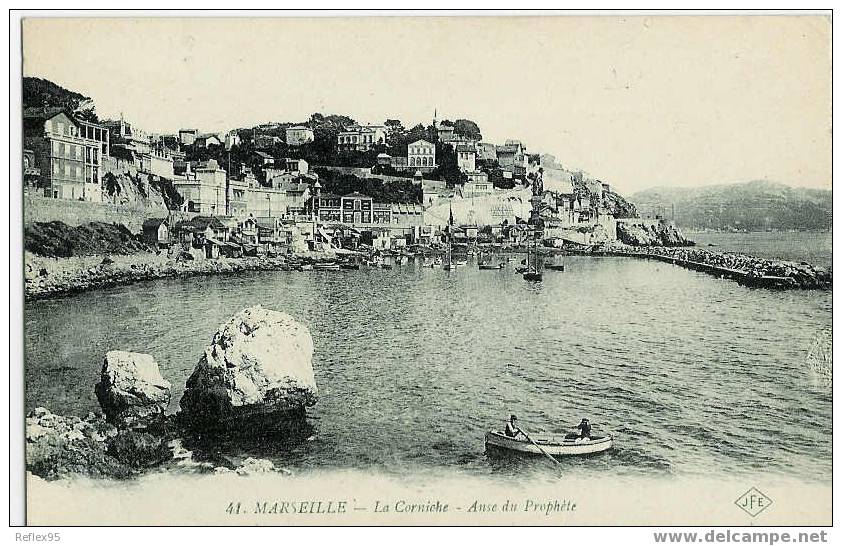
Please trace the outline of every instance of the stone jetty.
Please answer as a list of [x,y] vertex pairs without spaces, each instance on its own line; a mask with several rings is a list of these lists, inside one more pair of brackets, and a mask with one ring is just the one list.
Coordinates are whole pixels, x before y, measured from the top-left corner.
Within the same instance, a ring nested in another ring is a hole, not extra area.
[[790,261],[764,259],[736,253],[715,252],[699,248],[653,246],[647,247],[634,247],[615,245],[591,252],[592,255],[618,256],[652,259],[707,273],[716,276],[732,279],[746,286],[786,289],[832,289],[832,271],[802,262],[798,263]]

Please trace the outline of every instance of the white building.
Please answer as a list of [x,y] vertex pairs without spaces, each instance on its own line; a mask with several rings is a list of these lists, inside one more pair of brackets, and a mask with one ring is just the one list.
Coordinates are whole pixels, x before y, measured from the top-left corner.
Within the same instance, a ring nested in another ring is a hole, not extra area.
[[285,158],[285,164],[286,170],[292,173],[299,174],[307,174],[309,171],[309,165],[307,161],[303,159],[297,159]]
[[457,164],[460,170],[464,173],[470,173],[476,171],[476,148],[469,145],[460,145],[456,147],[457,160]]
[[238,146],[241,142],[239,134],[235,129],[226,133],[224,140],[225,149],[230,150],[234,146]]
[[139,155],[140,165],[139,171],[153,174],[165,178],[172,179],[174,176],[174,163],[172,158],[161,149],[153,148],[147,153]]
[[286,143],[291,146],[299,146],[314,141],[314,134],[313,130],[305,126],[294,126],[286,128]]
[[409,168],[419,169],[423,172],[427,172],[431,171],[436,167],[435,154],[435,145],[423,139],[414,142],[408,145],[407,155]]
[[220,168],[216,161],[211,159],[207,162],[197,166],[192,173],[188,171],[184,177],[176,177],[173,181],[176,188],[184,199],[184,207],[186,211],[205,214],[226,215],[226,171]]
[[493,185],[488,179],[488,175],[484,172],[480,171],[468,172],[467,175],[468,179],[464,186],[462,191],[463,197],[475,197],[493,194]]
[[387,135],[387,128],[382,125],[358,125],[347,128],[338,134],[337,139],[337,145],[340,150],[365,151],[376,145],[385,144]]

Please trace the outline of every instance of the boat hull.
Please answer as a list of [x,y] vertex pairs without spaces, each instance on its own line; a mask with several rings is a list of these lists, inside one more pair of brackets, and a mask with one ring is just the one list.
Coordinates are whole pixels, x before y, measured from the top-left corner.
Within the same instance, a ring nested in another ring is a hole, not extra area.
[[[540,436],[536,436],[532,438],[545,451],[553,456],[585,455],[607,451],[613,447],[613,440],[612,436],[596,437],[589,441],[578,442],[569,439]],[[526,439],[517,439],[511,438],[500,432],[492,431],[487,433],[485,438],[486,448],[490,447],[515,452],[541,455],[543,451]]]

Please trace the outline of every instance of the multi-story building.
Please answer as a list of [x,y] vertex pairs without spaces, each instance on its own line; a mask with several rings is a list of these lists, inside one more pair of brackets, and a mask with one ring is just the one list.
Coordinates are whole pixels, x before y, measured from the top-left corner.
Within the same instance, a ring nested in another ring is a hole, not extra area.
[[106,156],[110,155],[110,132],[104,124],[96,124],[76,118],[80,129],[80,136],[87,139],[96,141],[100,143],[100,156]]
[[493,143],[481,142],[477,142],[476,145],[477,155],[477,159],[489,161],[497,161],[497,156],[496,147]]
[[464,185],[462,191],[463,197],[475,197],[493,194],[493,186],[489,180],[487,173],[480,171],[468,172],[467,175],[468,179]]
[[452,140],[456,137],[453,126],[445,125],[440,125],[437,130],[438,134],[439,141],[446,143]]
[[115,148],[121,148],[129,152],[135,156],[142,154],[149,153],[151,147],[152,141],[151,135],[127,122],[122,117],[118,120],[107,120],[102,123],[108,129],[111,145]]
[[411,169],[418,169],[424,172],[432,171],[436,166],[435,145],[427,141],[422,139],[409,144],[407,149],[408,167]]
[[192,146],[194,143],[199,133],[197,129],[180,129],[178,135],[178,137],[181,144],[187,146]]
[[224,141],[225,149],[230,150],[234,146],[238,146],[241,141],[239,134],[236,130],[232,130],[225,134]]
[[212,159],[206,162],[197,164],[193,169],[182,177],[176,177],[173,182],[177,189],[184,199],[184,207],[186,211],[206,214],[225,215],[227,198],[226,187],[227,172],[220,168],[217,162]]
[[314,134],[313,130],[305,126],[293,126],[287,128],[285,132],[286,139],[286,143],[291,146],[299,146],[308,143],[313,142],[314,138]]
[[457,161],[458,168],[464,173],[468,173],[476,171],[476,147],[469,145],[460,145],[456,147]]
[[379,226],[398,229],[410,228],[423,225],[423,208],[420,204],[398,203],[377,203],[370,197],[358,192],[354,192],[343,196],[329,193],[320,194],[319,198],[318,213],[319,221],[323,223],[340,223],[352,226],[363,227]]
[[285,158],[285,164],[286,170],[292,173],[299,174],[307,174],[309,171],[309,165],[307,161],[303,159],[297,159]]
[[508,170],[515,175],[525,175],[528,169],[528,156],[525,148],[519,140],[507,140],[505,145],[496,147],[497,160],[499,164],[504,170]]
[[367,151],[376,145],[385,144],[387,136],[387,130],[386,126],[380,125],[355,125],[357,126],[348,127],[337,135],[337,141],[338,149],[344,151]]
[[83,126],[70,112],[57,108],[47,109],[35,108],[24,111],[24,147],[32,151],[35,159],[34,168],[38,168],[40,178],[37,186],[44,190],[44,196],[57,198],[82,200],[98,202],[102,201],[101,171],[102,151],[102,141],[84,137],[83,134],[90,134],[94,130],[106,131],[104,127],[88,123]]
[[169,154],[167,148],[157,147],[152,147],[148,153],[142,154],[139,157],[140,164],[139,169],[142,172],[150,173],[165,178],[172,179],[174,176],[174,160]]
[[212,146],[222,146],[225,141],[215,134],[203,134],[197,136],[194,141],[194,145],[201,148],[206,148]]
[[280,142],[280,138],[272,135],[264,134],[256,134],[253,138],[255,148],[259,150],[271,150],[275,144]]

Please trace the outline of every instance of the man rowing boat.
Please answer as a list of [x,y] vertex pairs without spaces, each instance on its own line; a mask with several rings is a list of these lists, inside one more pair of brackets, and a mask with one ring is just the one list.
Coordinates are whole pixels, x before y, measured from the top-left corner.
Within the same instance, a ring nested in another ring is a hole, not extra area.
[[507,437],[514,438],[521,434],[526,435],[516,426],[517,419],[516,415],[512,414],[509,421],[506,422],[506,426],[504,432]]

